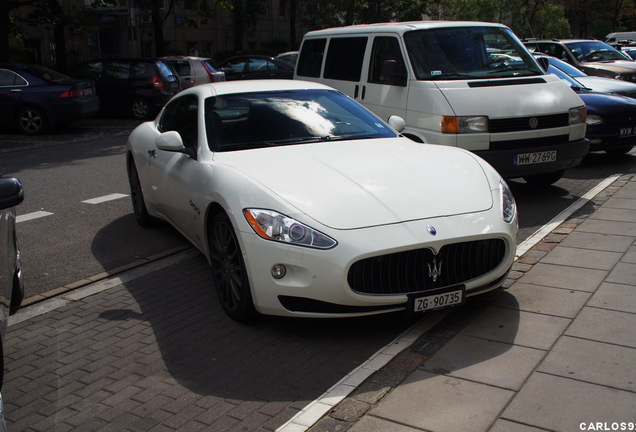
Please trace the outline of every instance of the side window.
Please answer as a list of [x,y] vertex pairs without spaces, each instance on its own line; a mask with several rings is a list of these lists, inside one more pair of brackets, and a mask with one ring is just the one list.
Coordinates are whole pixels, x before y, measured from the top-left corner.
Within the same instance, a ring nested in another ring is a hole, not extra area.
[[235,73],[243,73],[245,68],[245,64],[246,64],[245,60],[239,59],[233,59],[235,60],[228,61],[224,67],[223,66],[223,71],[230,74]]
[[310,39],[304,41],[298,61],[297,66],[297,75],[318,78],[320,75],[322,64],[326,43],[326,39]]
[[166,107],[162,115],[158,128],[161,132],[172,131],[179,132],[189,155],[195,158],[198,139],[198,100],[196,95],[188,95],[171,100]]
[[332,38],[329,45],[326,60],[324,74],[324,78],[351,81],[355,82],[360,81],[363,61],[368,37],[353,37],[351,38]]
[[72,71],[72,75],[81,78],[95,80],[99,80],[102,78],[102,74],[103,66],[102,62],[91,62],[82,64]]
[[27,81],[20,76],[13,72],[5,69],[0,69],[0,87],[28,86]]
[[373,42],[369,75],[369,82],[373,83],[393,85],[406,86],[407,80],[407,76],[405,64],[400,48],[398,39],[394,37],[376,37]]
[[127,62],[121,62],[115,61],[113,62],[105,63],[102,78],[108,80],[128,80],[130,77],[130,64]]
[[154,72],[154,66],[152,63],[144,62],[135,62],[133,67],[134,71],[134,75],[133,75],[135,79],[146,78],[151,78],[155,75]]

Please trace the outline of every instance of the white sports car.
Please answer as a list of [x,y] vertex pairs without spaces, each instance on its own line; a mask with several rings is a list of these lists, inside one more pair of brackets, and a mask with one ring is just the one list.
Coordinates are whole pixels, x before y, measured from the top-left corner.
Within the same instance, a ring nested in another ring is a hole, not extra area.
[[[168,221],[206,255],[213,269],[213,285],[227,314],[238,320],[250,318],[257,312],[284,316],[345,317],[405,310],[412,312],[426,311],[464,303],[465,297],[494,289],[502,285],[513,263],[516,248],[517,220],[515,202],[506,184],[493,168],[470,151],[417,143],[399,135],[396,130],[344,94],[320,84],[288,80],[222,82],[197,86],[175,95],[155,120],[138,126],[128,138],[127,165],[135,218],[144,226],[156,218]],[[394,116],[388,122],[398,130],[405,122]]]

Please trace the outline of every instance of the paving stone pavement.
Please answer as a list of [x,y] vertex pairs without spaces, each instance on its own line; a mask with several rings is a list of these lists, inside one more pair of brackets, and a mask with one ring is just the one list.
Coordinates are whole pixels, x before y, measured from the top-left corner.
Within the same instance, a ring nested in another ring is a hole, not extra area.
[[398,432],[409,431],[546,431],[609,430],[636,423],[636,277],[636,175],[622,176],[520,258],[506,284],[508,289],[470,301],[466,306],[446,312],[423,335],[331,406],[329,412],[302,418],[316,399],[397,335],[415,322],[394,316],[357,320],[294,320],[266,318],[254,326],[238,325],[225,316],[209,289],[209,269],[202,256],[194,254],[177,263],[129,281],[122,281],[81,300],[70,293],[49,301],[61,303],[54,310],[12,324],[7,335],[6,372],[3,394],[9,430],[14,431],[306,431]]
[[[311,432],[409,432],[416,431],[449,432],[480,431],[503,432],[609,430],[636,430],[636,175],[624,175],[521,257],[510,277],[507,290],[456,310],[324,415],[312,422]],[[293,419],[279,430],[285,432],[308,430]]]

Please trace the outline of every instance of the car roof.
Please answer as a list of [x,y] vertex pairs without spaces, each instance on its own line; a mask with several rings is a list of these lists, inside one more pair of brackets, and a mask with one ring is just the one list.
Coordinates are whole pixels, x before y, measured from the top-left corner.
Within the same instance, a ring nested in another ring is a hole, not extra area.
[[497,23],[473,21],[413,21],[409,22],[383,23],[354,25],[343,27],[337,27],[307,32],[306,37],[317,36],[325,36],[335,34],[379,33],[380,32],[392,32],[402,34],[409,31],[423,29],[473,27],[506,27],[505,25]]
[[196,94],[205,97],[228,94],[276,91],[303,90],[317,89],[324,90],[334,90],[333,88],[319,83],[299,80],[293,80],[263,79],[261,80],[240,80],[201,84],[182,91],[179,95]]

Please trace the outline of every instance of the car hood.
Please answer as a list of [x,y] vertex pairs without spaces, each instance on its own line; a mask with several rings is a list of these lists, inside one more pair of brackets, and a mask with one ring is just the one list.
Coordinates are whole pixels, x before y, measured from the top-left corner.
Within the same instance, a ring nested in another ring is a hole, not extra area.
[[586,76],[584,77],[576,77],[576,80],[592,90],[599,92],[613,93],[625,95],[631,94],[636,95],[636,84],[634,83],[610,78],[591,76]]
[[620,117],[631,116],[636,122],[636,99],[630,97],[614,94],[602,93],[591,91],[583,90],[577,92],[579,96],[585,103],[589,114],[595,114],[605,116],[622,116]]
[[611,71],[617,74],[628,74],[636,72],[636,62],[627,60],[611,60],[613,61],[591,62],[585,62],[581,63],[584,68],[591,69],[595,69],[603,71]]
[[490,183],[476,156],[463,150],[426,144],[419,144],[404,138],[389,139],[327,142],[231,152],[215,153],[215,160],[243,173],[304,214],[324,225],[336,229],[349,229],[398,223],[407,221],[484,211],[493,206]]

